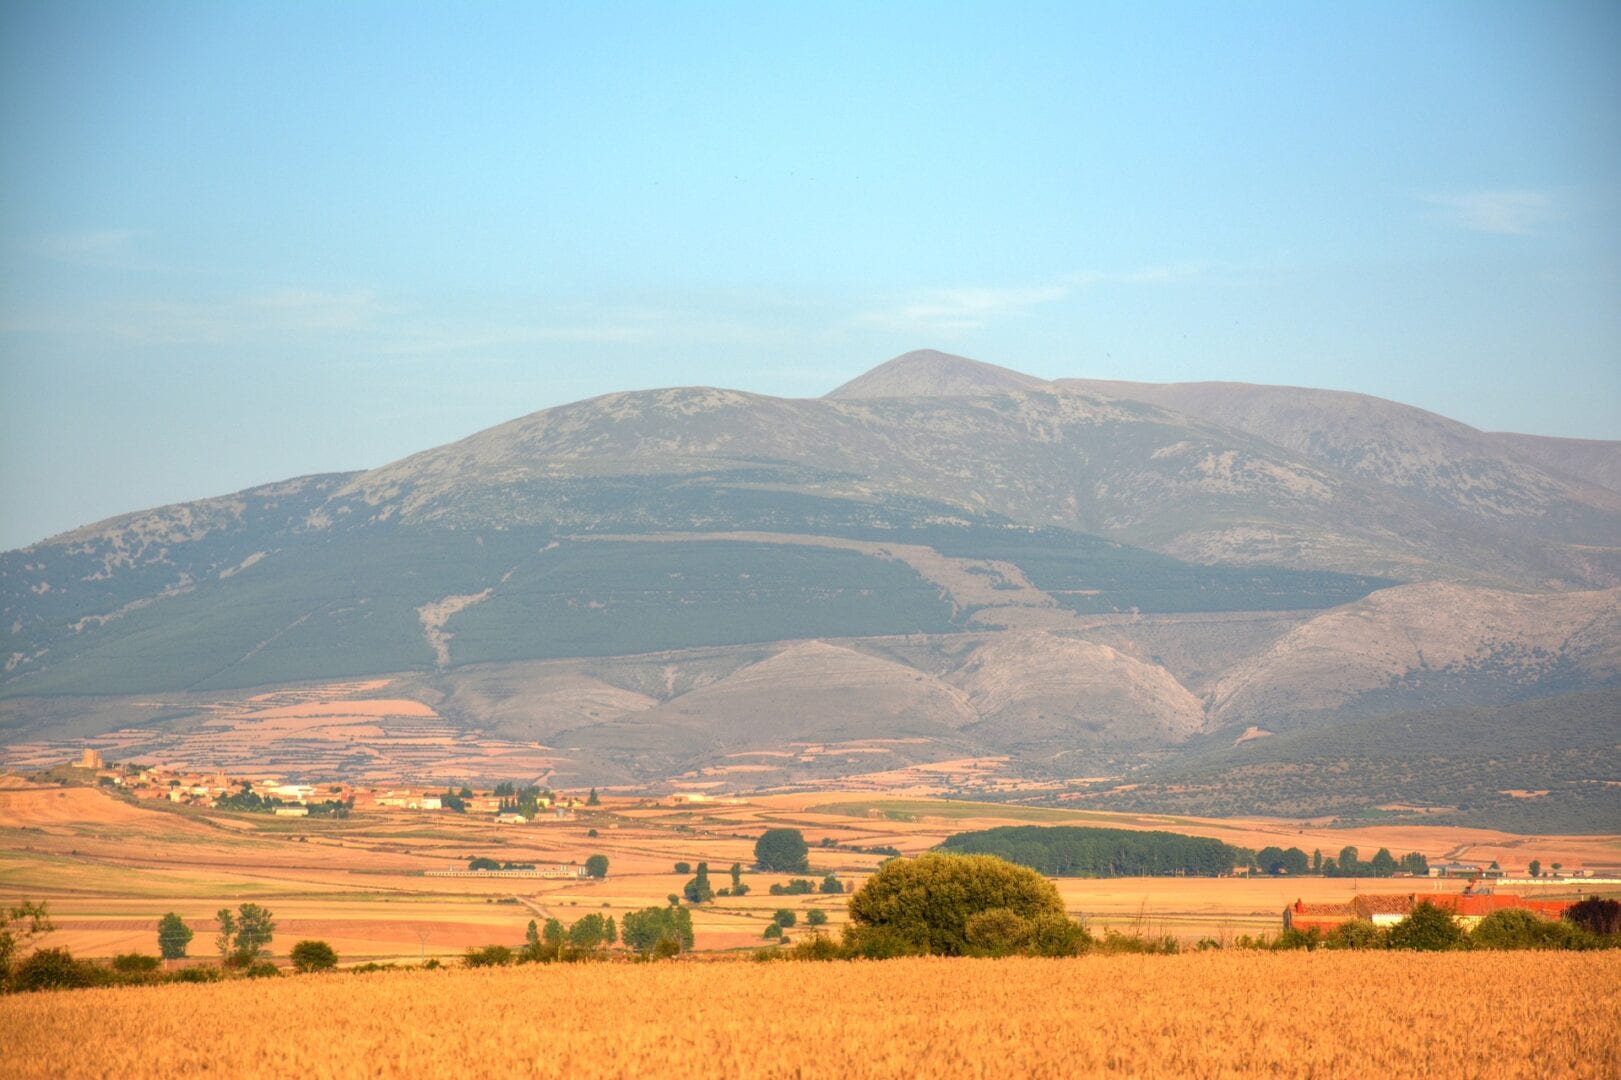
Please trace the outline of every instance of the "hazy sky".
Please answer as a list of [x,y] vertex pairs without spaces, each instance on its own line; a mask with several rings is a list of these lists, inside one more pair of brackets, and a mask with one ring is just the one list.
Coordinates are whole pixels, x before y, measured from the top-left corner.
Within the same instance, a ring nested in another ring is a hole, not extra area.
[[1483,428],[1621,439],[1621,5],[1613,3],[853,4],[138,4],[7,1],[0,16],[0,549],[113,514],[301,474],[373,466],[527,412],[610,390],[697,383],[809,397],[912,347],[940,347],[1044,376],[1278,382],[1359,390],[1427,407]]

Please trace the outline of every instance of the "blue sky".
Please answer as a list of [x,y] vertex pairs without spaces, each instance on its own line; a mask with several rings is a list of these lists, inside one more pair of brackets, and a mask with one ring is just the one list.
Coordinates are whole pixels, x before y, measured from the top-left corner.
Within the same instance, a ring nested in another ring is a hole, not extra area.
[[1610,3],[846,5],[11,3],[0,6],[0,499],[0,549],[120,512],[307,473],[373,466],[530,411],[615,389],[707,383],[811,397],[906,349],[935,346],[1045,376],[1274,382],[1357,390],[1421,405],[1483,428],[1621,439],[1621,6]]

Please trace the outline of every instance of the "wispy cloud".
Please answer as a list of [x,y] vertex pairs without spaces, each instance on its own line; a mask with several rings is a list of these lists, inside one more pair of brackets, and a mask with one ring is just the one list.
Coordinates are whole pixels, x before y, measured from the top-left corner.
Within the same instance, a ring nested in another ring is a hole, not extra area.
[[1472,231],[1503,235],[1530,235],[1546,219],[1552,208],[1552,200],[1544,193],[1531,190],[1487,190],[1468,192],[1419,196],[1420,201],[1442,208],[1455,225]]
[[1039,306],[1061,301],[1085,289],[1102,286],[1164,285],[1202,274],[1204,267],[1202,263],[1178,263],[1115,271],[1088,270],[1066,274],[1048,284],[1008,287],[967,287],[932,289],[901,297],[890,306],[859,315],[859,322],[903,331],[959,332],[979,329],[996,320],[1026,315]]
[[368,329],[388,310],[372,289],[329,291],[305,289],[283,289],[203,301],[141,301],[113,305],[99,322],[114,336],[144,344],[174,345],[195,344],[222,345],[329,334],[350,334]]
[[1161,285],[1173,283],[1202,275],[1208,267],[1203,262],[1180,262],[1142,267],[1120,271],[1083,271],[1068,275],[1063,279],[1066,283],[1079,287],[1118,285]]
[[928,290],[903,299],[893,307],[864,313],[858,321],[906,331],[960,331],[977,329],[994,320],[1026,313],[1034,307],[1063,299],[1070,291],[1065,284],[1053,284],[1029,287],[997,288],[971,287]]
[[130,268],[137,262],[136,242],[146,234],[143,230],[124,228],[111,229],[95,229],[49,234],[24,242],[22,247],[35,256],[70,265],[101,267]]

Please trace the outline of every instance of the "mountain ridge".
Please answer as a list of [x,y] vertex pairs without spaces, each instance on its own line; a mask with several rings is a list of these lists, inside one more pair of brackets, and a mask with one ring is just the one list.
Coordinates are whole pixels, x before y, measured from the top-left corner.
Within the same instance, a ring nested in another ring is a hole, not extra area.
[[[703,386],[617,393],[538,411],[371,470],[300,477],[206,500],[121,515],[0,556],[0,750],[128,728],[133,752],[198,754],[220,697],[337,680],[386,679],[436,709],[465,746],[490,733],[564,776],[632,783],[711,775],[721,784],[791,783],[874,765],[992,754],[1036,775],[1115,774],[1257,725],[1327,724],[1454,702],[1501,708],[1621,682],[1621,496],[1572,472],[1603,476],[1612,447],[1506,439],[1395,402],[1299,388],[1049,380],[925,349],[895,358],[819,398],[787,399]],[[267,731],[293,765],[315,750]]]

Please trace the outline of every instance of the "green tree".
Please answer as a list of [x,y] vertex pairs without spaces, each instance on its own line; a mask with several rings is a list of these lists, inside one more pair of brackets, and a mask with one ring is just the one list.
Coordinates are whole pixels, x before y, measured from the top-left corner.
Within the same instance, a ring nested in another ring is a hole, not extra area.
[[709,879],[707,862],[699,862],[695,876],[686,883],[683,889],[683,894],[688,903],[699,904],[711,901],[714,895]]
[[1346,845],[1341,851],[1337,863],[1340,876],[1356,876],[1362,872],[1358,850],[1355,846]]
[[1263,872],[1275,876],[1284,870],[1284,853],[1281,848],[1274,846],[1269,846],[1260,850],[1255,857],[1255,864]]
[[586,806],[599,806],[601,801],[596,788],[592,787],[589,792],[586,802]]
[[779,909],[774,913],[773,920],[777,925],[785,929],[790,928],[796,924],[797,920],[796,914],[793,910],[784,908],[785,909]]
[[220,955],[223,962],[228,959],[232,951],[234,937],[237,929],[235,917],[229,908],[222,908],[215,914],[219,929],[215,940],[216,948]]
[[825,876],[820,885],[819,890],[822,894],[842,894],[844,890],[843,886],[835,874],[830,873]]
[[610,916],[606,919],[604,934],[604,943],[611,946],[617,943],[618,939],[618,933],[614,917]]
[[599,914],[592,913],[584,916],[569,928],[568,939],[571,945],[584,949],[596,949],[608,939],[609,921]]
[[521,962],[532,963],[541,961],[545,954],[545,947],[542,943],[538,926],[536,920],[532,919],[527,923],[524,946],[519,951]]
[[1381,877],[1390,877],[1394,875],[1398,865],[1395,859],[1387,848],[1380,848],[1369,863],[1368,869],[1372,876]]
[[741,885],[741,867],[740,863],[734,862],[731,866],[730,871],[731,885],[735,895],[737,890]]
[[3,912],[5,918],[0,923],[0,987],[12,971],[34,938],[52,932],[54,927],[50,919],[46,902],[25,902],[6,907]]
[[162,958],[166,960],[180,959],[186,956],[187,948],[195,933],[188,927],[177,913],[169,912],[161,919],[158,926],[158,942]]
[[236,917],[236,930],[233,940],[234,954],[239,960],[250,963],[267,955],[275,927],[271,911],[257,904],[247,903],[239,906]]
[[757,840],[754,851],[756,864],[763,870],[785,873],[808,872],[808,847],[800,830],[791,828],[777,828],[766,830]]
[[676,874],[690,874],[692,871],[691,864],[684,861],[678,861],[673,864],[673,869]]
[[764,939],[780,939],[783,935],[782,927],[777,922],[772,922],[763,932]]
[[682,948],[691,949],[694,940],[689,909],[678,907],[652,907],[625,914],[620,927],[621,939],[625,945],[640,953],[656,953],[663,942],[671,942],[678,953]]
[[301,940],[293,946],[289,954],[295,970],[302,973],[325,971],[335,968],[338,961],[338,956],[328,943],[318,940]]
[[602,879],[607,876],[609,861],[606,856],[599,853],[591,855],[584,864],[587,876],[596,879]]
[[[929,853],[914,859],[893,859],[885,863],[849,900],[852,944],[868,956],[920,951],[943,955],[965,955],[971,946],[967,936],[967,921],[978,913],[1003,908],[1026,920],[1045,918],[1068,920],[1054,884],[1034,871],[988,855],[956,855]],[[864,936],[881,947],[875,952],[861,941]]]
[[1541,876],[1541,865],[1540,860],[1534,859],[1529,864],[1529,872],[1531,877],[1536,878]]
[[566,931],[561,921],[555,918],[547,918],[541,933],[546,944],[555,948],[560,946],[566,941]]
[[807,912],[806,921],[807,925],[812,926],[821,926],[827,924],[829,920],[826,912],[820,909],[812,909]]
[[1449,912],[1426,901],[1421,901],[1412,908],[1408,915],[1389,930],[1389,948],[1425,951],[1442,951],[1457,948],[1463,942],[1463,932]]
[[1315,849],[1312,856],[1311,869],[1311,873],[1321,873],[1323,868],[1323,857],[1320,849]]

